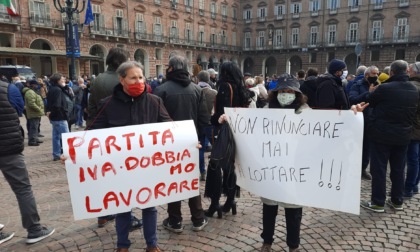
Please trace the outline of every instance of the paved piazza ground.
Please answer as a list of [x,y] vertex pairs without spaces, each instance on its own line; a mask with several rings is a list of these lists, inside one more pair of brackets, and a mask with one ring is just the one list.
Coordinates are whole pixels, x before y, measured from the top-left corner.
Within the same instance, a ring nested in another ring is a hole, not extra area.
[[[0,245],[0,251],[87,251],[114,251],[116,244],[116,235],[114,223],[102,228],[97,228],[96,219],[74,221],[64,165],[52,161],[51,148],[51,126],[43,116],[41,133],[45,135],[44,142],[40,147],[25,147],[24,153],[42,223],[56,229],[52,236],[36,244],[25,245],[26,231],[22,227],[16,199],[1,173],[0,178],[0,223],[5,224],[5,231],[16,233],[12,240]],[[374,213],[361,208],[360,216],[306,207],[303,215],[301,235],[301,251],[420,251],[420,193],[404,204],[404,211],[396,212],[386,206],[386,213]],[[209,224],[203,231],[193,232],[187,203],[183,203],[182,209],[184,214],[184,231],[180,234],[171,233],[163,228],[161,223],[166,216],[166,206],[158,206],[158,226],[159,246],[165,251],[258,251],[262,244],[260,236],[262,224],[262,204],[259,198],[243,190],[238,203],[238,213],[235,217],[229,214],[220,219],[211,218]],[[274,251],[286,251],[285,234],[284,211],[279,209],[275,240],[273,247]],[[145,251],[145,244],[141,230],[130,232],[130,238],[133,243],[130,251]],[[361,199],[368,199],[370,195],[370,182],[362,180]],[[207,208],[210,203],[209,199],[203,199],[203,207]],[[135,209],[135,215],[141,218],[141,210]],[[22,118],[22,126],[26,123]]]

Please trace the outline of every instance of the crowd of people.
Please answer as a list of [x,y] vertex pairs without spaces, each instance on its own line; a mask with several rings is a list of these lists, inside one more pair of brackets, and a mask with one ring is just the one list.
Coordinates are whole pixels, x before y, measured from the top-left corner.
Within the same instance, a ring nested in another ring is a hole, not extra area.
[[[106,58],[107,70],[91,80],[86,76],[80,77],[73,83],[60,73],[55,73],[48,78],[28,80],[24,83],[15,76],[10,83],[6,80],[0,83],[0,100],[8,106],[2,106],[0,117],[1,134],[7,136],[0,149],[0,161],[6,164],[0,168],[17,196],[21,212],[23,225],[28,231],[28,243],[36,242],[50,236],[55,230],[40,225],[22,153],[23,149],[24,130],[20,129],[18,116],[26,115],[27,120],[28,146],[37,146],[41,143],[40,122],[43,115],[47,115],[52,127],[52,157],[54,161],[67,158],[62,156],[61,134],[69,131],[82,129],[86,130],[180,120],[193,120],[202,147],[199,152],[200,181],[206,182],[204,196],[211,199],[209,209],[202,209],[201,195],[188,199],[193,231],[203,230],[216,212],[219,219],[228,213],[237,214],[236,199],[240,194],[240,188],[236,185],[235,160],[232,155],[223,162],[216,162],[210,155],[209,162],[204,161],[206,146],[213,144],[220,139],[226,119],[224,107],[236,107],[270,109],[293,109],[297,114],[306,109],[320,109],[351,110],[364,113],[364,130],[361,179],[371,180],[372,189],[370,201],[361,201],[359,206],[375,212],[384,212],[386,204],[395,210],[403,210],[403,201],[419,191],[420,117],[419,97],[420,89],[420,62],[409,64],[402,60],[397,60],[381,71],[375,66],[359,66],[354,74],[348,73],[346,63],[338,58],[331,61],[326,72],[320,75],[317,69],[300,70],[294,75],[284,73],[267,77],[242,72],[235,62],[225,62],[221,64],[219,72],[213,69],[204,70],[198,69],[197,74],[188,73],[189,63],[183,55],[172,56],[169,60],[165,75],[161,74],[150,80],[145,79],[143,66],[139,62],[129,61],[128,51],[121,48],[112,48]],[[136,218],[131,212],[99,217],[97,221],[99,229],[115,219],[117,238],[117,251],[126,252],[130,248],[129,231],[143,227],[148,252],[162,251],[158,246],[157,229],[157,210],[153,207],[142,210],[142,219]],[[303,207],[262,198],[262,251],[271,251],[279,205],[285,208],[286,228],[286,243],[290,251],[298,251],[300,243],[300,227]],[[168,217],[163,220],[163,228],[179,234],[184,228],[180,201],[167,204]],[[387,199],[386,178],[388,161],[390,165],[392,186]],[[13,234],[1,232],[0,244],[12,238]],[[10,173],[18,173],[22,179],[16,180]],[[222,194],[226,195],[226,200],[221,206],[220,201]],[[30,200],[22,198],[23,193],[31,195]],[[6,119],[12,121],[13,125],[6,124]],[[8,132],[4,132],[5,127],[10,127]]]

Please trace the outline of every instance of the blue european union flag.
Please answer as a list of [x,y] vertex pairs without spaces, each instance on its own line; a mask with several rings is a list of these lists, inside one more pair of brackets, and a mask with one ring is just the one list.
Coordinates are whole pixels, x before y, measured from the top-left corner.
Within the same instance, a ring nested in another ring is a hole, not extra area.
[[91,2],[92,1],[88,0],[87,7],[85,15],[85,20],[84,25],[88,25],[95,20],[94,19],[94,18],[92,10]]

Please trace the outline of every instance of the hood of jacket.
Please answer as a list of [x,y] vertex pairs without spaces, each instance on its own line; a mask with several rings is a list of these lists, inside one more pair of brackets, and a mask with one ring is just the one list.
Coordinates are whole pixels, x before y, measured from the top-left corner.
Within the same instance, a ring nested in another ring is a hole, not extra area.
[[333,83],[335,83],[340,86],[342,86],[342,82],[341,78],[330,74],[331,73],[328,73],[324,74],[318,77],[318,81],[316,82],[320,83],[326,80],[330,80],[329,79],[333,80]]
[[166,75],[166,79],[168,80],[171,80],[178,84],[179,84],[185,87],[189,85],[191,82],[189,72],[183,69],[179,69],[168,72]]

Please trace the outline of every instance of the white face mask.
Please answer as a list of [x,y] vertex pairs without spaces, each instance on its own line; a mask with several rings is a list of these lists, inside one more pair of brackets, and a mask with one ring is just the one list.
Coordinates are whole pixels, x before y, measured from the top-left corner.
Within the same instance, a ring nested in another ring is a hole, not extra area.
[[348,74],[348,70],[344,70],[346,71],[343,71],[343,73],[341,77],[341,79],[345,79],[346,78]]
[[277,95],[277,99],[282,107],[289,105],[294,101],[296,97],[295,93],[280,93]]

